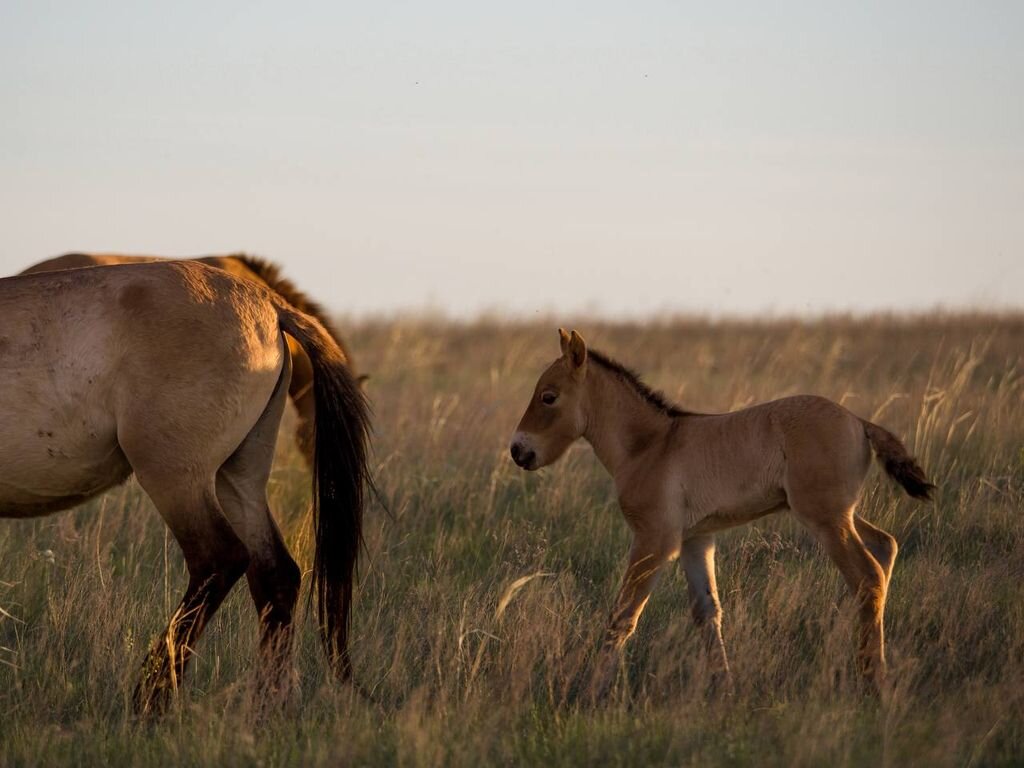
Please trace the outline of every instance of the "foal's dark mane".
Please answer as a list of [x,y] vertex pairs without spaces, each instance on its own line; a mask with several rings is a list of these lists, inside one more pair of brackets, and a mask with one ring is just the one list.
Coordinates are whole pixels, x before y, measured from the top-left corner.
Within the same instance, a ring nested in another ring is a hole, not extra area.
[[586,352],[588,359],[607,371],[620,380],[630,385],[643,400],[660,412],[670,417],[678,417],[695,414],[675,405],[661,392],[653,389],[646,384],[635,371],[618,361],[597,350],[590,349]]

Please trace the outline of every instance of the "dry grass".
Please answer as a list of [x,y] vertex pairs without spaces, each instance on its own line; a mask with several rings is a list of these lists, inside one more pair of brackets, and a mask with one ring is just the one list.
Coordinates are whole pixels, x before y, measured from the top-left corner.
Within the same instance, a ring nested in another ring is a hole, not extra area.
[[[861,697],[852,675],[853,624],[837,573],[808,535],[783,515],[720,537],[719,577],[737,693],[731,700],[708,702],[702,694],[706,678],[679,571],[669,575],[655,594],[631,645],[611,702],[594,711],[566,701],[573,679],[590,664],[621,570],[628,538],[607,478],[584,445],[540,474],[520,473],[507,458],[506,444],[542,365],[557,353],[552,324],[512,325],[405,321],[356,324],[351,344],[374,379],[377,475],[392,517],[372,509],[354,629],[356,674],[381,702],[376,707],[328,685],[313,628],[305,621],[297,661],[302,688],[287,712],[258,722],[248,699],[257,626],[244,586],[236,590],[203,640],[180,706],[155,725],[134,722],[127,704],[146,643],[163,625],[186,582],[181,557],[146,498],[131,484],[75,512],[46,519],[0,522],[0,754],[3,764],[91,763],[153,765],[515,764],[998,765],[1024,761],[1024,417],[1024,317],[941,317],[714,324],[697,321],[579,327],[591,343],[642,370],[650,382],[694,410],[723,410],[802,391],[826,395],[904,435],[940,488],[933,506],[911,503],[873,471],[862,513],[894,534],[901,544],[886,621],[895,690],[883,704]],[[283,441],[270,495],[293,548],[309,563],[304,514],[308,479],[289,441]]]

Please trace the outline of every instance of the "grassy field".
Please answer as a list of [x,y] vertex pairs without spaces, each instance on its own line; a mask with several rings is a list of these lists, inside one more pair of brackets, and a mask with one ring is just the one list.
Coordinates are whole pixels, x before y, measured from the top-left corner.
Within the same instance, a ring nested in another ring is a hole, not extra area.
[[[639,765],[1021,765],[1024,752],[1024,317],[939,316],[758,323],[683,321],[639,325],[588,323],[578,326],[590,343],[639,369],[651,383],[691,410],[721,411],[803,391],[827,396],[901,434],[940,488],[932,506],[909,501],[873,468],[860,513],[896,535],[901,547],[886,616],[893,689],[880,703],[859,694],[853,666],[854,623],[838,573],[806,532],[783,514],[719,537],[718,574],[736,690],[729,700],[705,700],[707,675],[688,611],[684,576],[674,568],[655,593],[630,646],[610,701],[595,710],[566,700],[574,680],[589,668],[622,570],[628,539],[608,478],[583,443],[556,466],[529,475],[516,469],[506,445],[540,370],[559,350],[554,324],[450,323],[426,320],[347,324],[352,348],[366,371],[376,415],[375,470],[390,516],[375,505],[368,513],[368,537],[353,628],[356,675],[380,702],[376,706],[330,684],[311,620],[303,620],[297,662],[301,688],[285,712],[262,721],[253,716],[251,694],[257,622],[244,585],[236,589],[199,645],[189,682],[175,709],[157,723],[135,722],[128,704],[145,646],[162,629],[187,581],[181,556],[149,502],[133,482],[74,512],[40,520],[0,522],[0,761],[5,765],[101,764],[172,765]],[[270,489],[271,503],[299,560],[308,568],[308,475],[285,435]]]

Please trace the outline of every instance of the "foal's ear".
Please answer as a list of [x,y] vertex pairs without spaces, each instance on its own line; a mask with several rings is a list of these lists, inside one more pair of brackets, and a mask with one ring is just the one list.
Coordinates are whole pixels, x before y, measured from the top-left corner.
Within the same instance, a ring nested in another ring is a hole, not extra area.
[[569,347],[571,337],[563,328],[559,328],[558,331],[560,339],[560,346],[562,355],[565,356]]
[[587,349],[586,344],[582,336],[573,330],[565,347],[566,351],[563,353],[569,361],[572,368],[578,370],[582,369],[587,359]]

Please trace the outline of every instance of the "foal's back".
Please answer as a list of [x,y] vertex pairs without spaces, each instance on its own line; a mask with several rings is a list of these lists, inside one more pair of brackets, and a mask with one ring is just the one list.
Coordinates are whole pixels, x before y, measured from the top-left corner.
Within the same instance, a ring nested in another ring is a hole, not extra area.
[[826,486],[849,504],[855,502],[870,462],[870,448],[861,419],[838,404],[823,397],[804,395],[789,397],[722,414],[688,414],[680,418],[670,460],[682,476],[685,505],[698,517],[715,514],[739,524],[784,506],[792,488],[816,484]]

